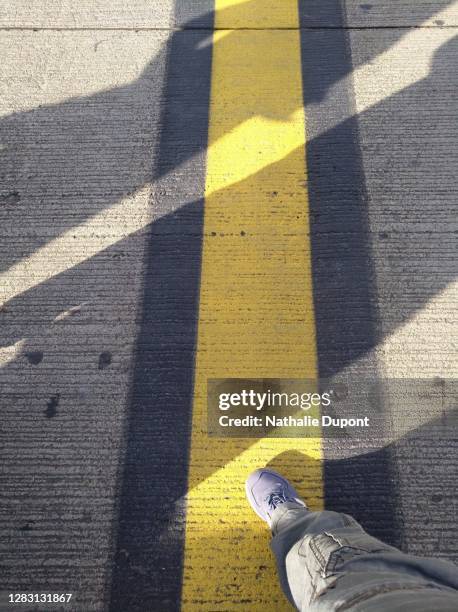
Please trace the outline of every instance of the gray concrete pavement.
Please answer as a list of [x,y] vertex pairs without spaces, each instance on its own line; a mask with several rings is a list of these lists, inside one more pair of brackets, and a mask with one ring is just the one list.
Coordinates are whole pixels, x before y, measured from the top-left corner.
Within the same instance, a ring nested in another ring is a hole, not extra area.
[[[126,4],[118,0],[109,3],[104,0],[80,0],[77,5],[70,0],[17,0],[13,3],[2,2],[0,6],[0,27],[19,28],[61,28],[65,29],[92,28],[98,29],[117,28],[125,29],[129,28],[186,27],[188,20],[204,18],[199,23],[210,25],[210,20],[207,14],[212,8],[210,0],[196,0],[180,3],[177,11],[171,10],[172,0],[158,3],[145,0],[134,0]],[[458,9],[455,5],[443,16],[437,15],[441,10],[453,4],[447,0],[399,0],[395,3],[388,0],[380,0],[376,2],[361,2],[357,0],[352,0],[345,3],[346,11],[346,24],[351,27],[414,27],[422,24],[429,27],[458,25]],[[309,0],[304,6],[305,25],[325,27],[338,27],[342,25],[335,12],[335,6],[338,2],[323,3],[319,0]],[[224,27],[231,28],[238,26],[229,14],[224,23]],[[283,18],[283,9],[279,3],[279,19]],[[259,25],[259,21],[254,21],[252,25]],[[259,20],[259,14],[252,17]]]
[[[111,592],[115,556],[129,555],[123,544],[129,537],[127,490],[122,491],[123,462],[130,453],[126,428],[139,369],[147,368],[149,356],[140,365],[134,351],[151,353],[152,345],[134,348],[144,330],[145,301],[172,325],[162,311],[172,311],[177,299],[172,290],[163,301],[144,292],[145,277],[153,285],[158,268],[148,267],[152,237],[187,227],[193,212],[184,207],[178,223],[148,224],[199,198],[202,145],[172,133],[170,149],[161,153],[164,115],[171,106],[167,59],[173,34],[167,28],[209,26],[211,2],[153,3],[140,0],[129,3],[4,0],[0,2],[0,123],[1,333],[2,483],[0,516],[2,589],[75,591],[78,611],[114,608]],[[311,1],[301,14],[302,25],[315,27],[305,37],[304,74],[311,189],[316,236],[317,296],[340,290],[325,281],[333,265],[347,284],[334,312],[318,313],[321,363],[327,375],[359,374],[427,378],[454,378],[457,372],[456,207],[457,196],[456,81],[458,3],[438,0],[349,3],[345,16]],[[422,428],[390,446],[390,463],[395,469],[398,524],[404,525],[401,545],[413,552],[457,557],[453,545],[453,475],[456,471],[456,444],[450,432],[428,430],[426,417]],[[347,510],[364,502],[354,485],[372,473],[375,484],[361,490],[372,500],[393,489],[376,488],[387,474],[375,467],[388,460],[382,452],[362,464],[351,460],[337,471],[327,471],[330,484],[348,476],[348,485],[328,494],[329,503],[347,503]],[[333,229],[332,211],[341,210],[347,193],[353,231],[330,251],[321,237]],[[356,266],[364,281],[352,283],[356,262],[340,258],[350,241],[370,265]],[[332,465],[349,452],[330,443],[327,453]],[[129,568],[141,585],[149,581],[143,566]],[[330,213],[319,220],[318,203],[325,196]],[[183,528],[169,524],[162,532],[165,541]],[[181,104],[170,112],[167,120],[178,124]],[[369,501],[363,513],[376,530]],[[143,601],[160,601],[160,586]],[[178,349],[187,343],[178,334],[173,340]],[[163,609],[174,609],[174,601],[164,598]],[[167,166],[168,178],[160,177],[159,164]],[[195,51],[201,39],[196,37],[188,46]],[[120,515],[126,526],[118,540]],[[177,283],[185,286],[186,279],[176,272]],[[167,289],[167,279],[159,275],[160,286]],[[133,609],[141,610],[141,591]],[[175,260],[167,255],[166,273]],[[226,27],[239,27],[228,19]]]
[[2,408],[2,501],[1,505],[2,583],[19,589],[61,591],[65,585],[76,594],[78,610],[101,610],[111,576],[112,537],[116,527],[116,486],[122,454],[123,430],[130,386],[133,345],[137,337],[143,263],[148,234],[144,229],[153,217],[151,207],[151,175],[158,138],[164,71],[164,47],[168,38],[167,32],[19,32],[0,34],[2,68],[1,167],[2,298],[1,400]]

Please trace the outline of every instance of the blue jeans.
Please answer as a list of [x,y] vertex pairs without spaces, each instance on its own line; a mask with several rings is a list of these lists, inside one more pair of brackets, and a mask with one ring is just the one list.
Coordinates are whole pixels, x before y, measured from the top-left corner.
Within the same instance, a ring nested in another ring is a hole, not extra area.
[[328,511],[311,512],[294,503],[283,503],[273,513],[271,546],[276,558],[281,585],[290,602],[300,611],[398,612],[458,612],[458,569],[454,564],[431,558],[420,558],[405,554],[367,534],[353,518],[347,515]]

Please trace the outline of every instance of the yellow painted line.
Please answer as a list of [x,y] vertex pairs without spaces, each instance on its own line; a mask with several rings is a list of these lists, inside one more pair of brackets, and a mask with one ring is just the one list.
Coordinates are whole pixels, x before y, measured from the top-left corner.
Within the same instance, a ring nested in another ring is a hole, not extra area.
[[265,28],[296,28],[298,24],[297,0],[215,0],[215,9],[217,12],[215,22],[216,27],[225,29],[250,28],[260,29]]
[[[244,482],[250,471],[271,461],[296,483],[313,508],[322,508],[321,444],[319,439],[213,439],[206,435],[206,387],[208,378],[317,377],[317,363],[313,306],[305,146],[305,122],[303,106],[299,30],[216,31],[214,39],[201,287],[193,414],[183,585],[183,610],[288,610],[288,605],[278,585],[273,558],[268,548],[269,532],[245,501]],[[274,26],[279,4],[298,25],[297,0],[278,2],[255,2],[262,27]],[[216,27],[230,4],[242,24],[247,3],[216,0]]]

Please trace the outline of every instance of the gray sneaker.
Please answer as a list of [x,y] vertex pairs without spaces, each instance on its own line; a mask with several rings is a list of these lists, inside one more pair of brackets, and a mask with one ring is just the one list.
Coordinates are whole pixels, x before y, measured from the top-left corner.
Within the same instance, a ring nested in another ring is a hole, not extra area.
[[271,526],[271,519],[273,511],[281,504],[287,502],[291,502],[303,507],[307,507],[305,503],[300,498],[295,490],[289,482],[277,473],[268,469],[258,469],[251,474],[248,478],[245,485],[247,498],[254,511],[265,521]]

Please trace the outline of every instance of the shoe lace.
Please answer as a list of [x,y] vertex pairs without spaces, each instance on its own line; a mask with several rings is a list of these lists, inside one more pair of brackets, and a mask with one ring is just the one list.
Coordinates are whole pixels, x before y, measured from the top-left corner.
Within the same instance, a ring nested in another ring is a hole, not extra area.
[[273,511],[280,504],[287,502],[295,502],[292,498],[287,497],[283,489],[272,492],[264,499],[268,505],[270,510]]

